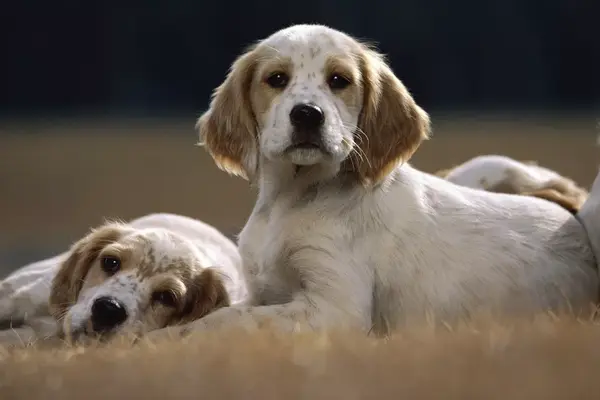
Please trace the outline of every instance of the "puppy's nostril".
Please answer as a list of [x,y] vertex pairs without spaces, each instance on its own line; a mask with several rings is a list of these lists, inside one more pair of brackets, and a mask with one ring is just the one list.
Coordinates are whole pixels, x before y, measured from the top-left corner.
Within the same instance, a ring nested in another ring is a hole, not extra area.
[[320,127],[324,121],[324,114],[321,108],[314,104],[310,103],[302,103],[294,106],[290,113],[290,119],[294,127],[301,129],[314,129]]
[[93,330],[96,332],[106,332],[116,327],[122,323],[127,319],[127,313],[123,304],[117,300],[111,297],[100,297],[94,301],[91,311],[91,319]]

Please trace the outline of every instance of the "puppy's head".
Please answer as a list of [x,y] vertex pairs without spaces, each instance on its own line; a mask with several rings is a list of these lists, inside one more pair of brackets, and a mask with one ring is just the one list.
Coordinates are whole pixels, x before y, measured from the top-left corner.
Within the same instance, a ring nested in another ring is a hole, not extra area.
[[399,163],[408,160],[430,130],[429,117],[415,102],[403,84],[394,74],[381,55],[371,48],[343,33],[320,25],[297,25],[279,31],[252,47],[234,62],[226,79],[215,91],[209,110],[200,117],[197,124],[200,139],[221,169],[251,179],[262,160],[303,166],[326,165],[352,171],[364,184],[377,182]]
[[106,339],[117,333],[140,333],[197,319],[215,309],[229,304],[229,297],[220,275],[215,269],[208,267],[203,255],[185,239],[164,229],[152,229],[136,230],[124,224],[108,222],[73,245],[68,256],[61,266],[51,285],[50,312],[59,322],[65,335],[75,338],[90,336]]

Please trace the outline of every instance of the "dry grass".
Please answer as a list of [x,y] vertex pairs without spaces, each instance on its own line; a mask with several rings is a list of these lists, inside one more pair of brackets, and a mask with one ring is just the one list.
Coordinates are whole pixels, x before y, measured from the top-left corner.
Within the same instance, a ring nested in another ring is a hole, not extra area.
[[158,343],[143,342],[135,346],[122,341],[105,347],[56,349],[30,348],[2,352],[0,362],[2,399],[35,399],[134,398],[297,399],[395,399],[399,398],[486,399],[597,399],[600,395],[600,326],[589,322],[541,317],[532,323],[489,324],[461,328],[452,332],[444,328],[420,328],[398,334],[388,339],[376,339],[348,333],[279,335],[266,331],[249,334],[237,332],[218,332]]

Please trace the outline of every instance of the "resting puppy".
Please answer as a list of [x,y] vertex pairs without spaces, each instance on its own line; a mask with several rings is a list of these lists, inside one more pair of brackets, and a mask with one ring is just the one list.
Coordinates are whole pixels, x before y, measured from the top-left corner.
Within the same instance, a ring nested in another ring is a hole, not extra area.
[[521,162],[506,156],[498,155],[482,155],[473,158],[453,168],[437,171],[436,175],[444,178],[449,181],[460,185],[499,193],[520,194],[542,198],[556,203],[575,215],[588,197],[588,193],[585,189],[578,186],[574,181],[559,174],[532,161]]
[[[116,333],[140,333],[174,324],[184,323],[200,317],[218,308],[240,301],[245,295],[246,289],[239,272],[240,258],[236,245],[214,228],[194,219],[171,214],[152,214],[127,223],[109,222],[95,229],[73,245],[70,251],[49,259],[33,264],[14,273],[1,284],[4,291],[0,304],[0,318],[24,319],[28,313],[31,320],[50,314],[59,322],[61,332],[75,338],[94,336],[109,338]],[[27,282],[26,276],[37,275],[35,282]]]
[[[197,121],[201,140],[220,168],[250,180],[260,188],[256,204],[240,235],[238,243],[249,288],[249,303],[219,310],[176,331],[182,334],[221,326],[250,328],[265,324],[288,331],[305,325],[313,329],[352,328],[384,334],[414,318],[423,318],[428,314],[448,322],[467,317],[478,311],[527,314],[549,309],[557,310],[568,301],[575,311],[587,310],[598,297],[597,267],[584,228],[568,211],[542,199],[483,191],[455,185],[435,176],[417,170],[406,163],[430,130],[429,119],[377,52],[341,32],[319,25],[298,25],[281,30],[256,45],[236,60],[223,84],[216,91],[209,110]],[[164,336],[166,329],[150,333],[154,337]]]

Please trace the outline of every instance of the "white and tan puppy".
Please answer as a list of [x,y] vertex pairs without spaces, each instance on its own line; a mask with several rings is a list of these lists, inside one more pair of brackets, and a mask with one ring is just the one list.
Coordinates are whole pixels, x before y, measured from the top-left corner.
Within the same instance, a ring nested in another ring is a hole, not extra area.
[[452,168],[437,171],[436,175],[456,184],[473,188],[502,193],[527,195],[542,198],[556,203],[572,213],[576,214],[588,197],[588,192],[573,181],[548,168],[543,167],[532,161],[519,161],[503,155],[480,155]]
[[35,327],[37,321],[51,316],[59,323],[58,330],[74,338],[90,336],[108,338],[117,333],[140,333],[174,324],[180,324],[200,317],[216,309],[242,300],[247,293],[240,271],[240,257],[235,244],[213,227],[194,219],[172,214],[151,214],[127,223],[108,222],[92,231],[73,245],[68,252],[27,266],[13,273],[1,283],[0,320],[25,320],[26,324]]
[[[564,208],[539,198],[495,193],[463,187],[411,167],[407,162],[430,131],[429,115],[419,107],[379,53],[342,32],[320,25],[297,25],[279,31],[254,46],[236,60],[224,82],[216,90],[209,109],[198,121],[199,137],[220,168],[250,180],[260,188],[256,204],[238,240],[249,291],[249,303],[220,309],[176,331],[182,333],[225,326],[251,328],[266,324],[288,331],[307,325],[310,329],[351,328],[384,334],[414,318],[424,318],[427,314],[450,323],[482,311],[508,315],[526,315],[570,306],[575,312],[587,311],[598,295],[597,267],[584,227]],[[153,337],[163,336],[169,329],[152,332]]]

